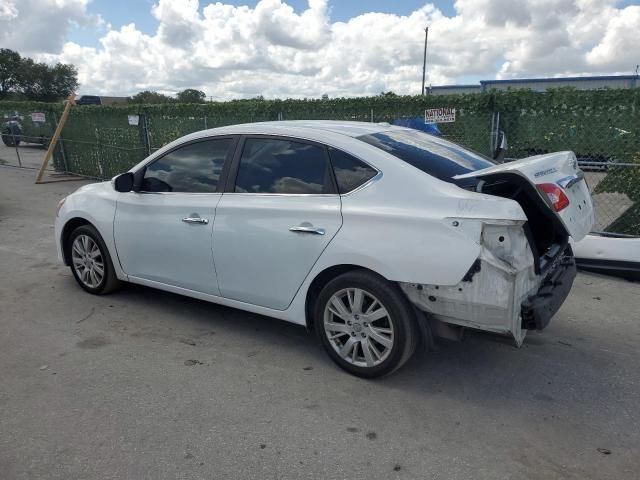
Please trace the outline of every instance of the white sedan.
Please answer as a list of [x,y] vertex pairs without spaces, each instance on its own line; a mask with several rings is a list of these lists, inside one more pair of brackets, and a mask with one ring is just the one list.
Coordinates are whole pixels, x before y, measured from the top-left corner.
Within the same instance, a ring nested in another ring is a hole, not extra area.
[[374,377],[390,373],[407,361],[420,341],[430,341],[433,330],[468,327],[510,336],[520,345],[529,329],[543,330],[568,295],[576,270],[568,239],[582,239],[593,224],[593,209],[588,189],[571,151],[537,156],[501,165],[450,142],[415,130],[383,124],[329,121],[297,121],[237,125],[198,132],[172,142],[111,181],[84,186],[59,202],[55,227],[59,258],[70,267],[80,287],[93,294],[106,294],[125,282],[137,283],[289,321],[315,329],[329,356],[342,368],[359,376]]

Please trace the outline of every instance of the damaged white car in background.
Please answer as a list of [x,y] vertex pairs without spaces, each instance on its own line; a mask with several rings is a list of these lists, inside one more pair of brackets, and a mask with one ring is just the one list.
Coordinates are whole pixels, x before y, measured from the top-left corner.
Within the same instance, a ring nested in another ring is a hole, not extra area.
[[343,369],[363,377],[387,375],[406,362],[421,339],[427,342],[446,325],[472,328],[511,336],[519,346],[530,329],[542,330],[566,299],[577,271],[568,238],[579,241],[591,230],[594,211],[588,189],[572,152],[560,152],[499,164],[450,142],[415,130],[383,124],[325,121],[297,121],[237,125],[193,133],[166,146],[112,181],[84,186],[59,203],[55,227],[59,255],[83,289],[95,294],[109,293],[123,282],[137,283],[293,322],[315,329],[329,356]]

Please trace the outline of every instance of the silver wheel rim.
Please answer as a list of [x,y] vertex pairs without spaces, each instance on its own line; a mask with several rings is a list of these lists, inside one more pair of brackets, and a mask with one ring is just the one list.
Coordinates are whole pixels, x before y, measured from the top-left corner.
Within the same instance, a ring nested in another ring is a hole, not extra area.
[[394,344],[394,327],[388,312],[382,303],[367,291],[357,288],[347,288],[337,292],[330,298],[325,307],[324,314],[324,326],[325,334],[332,347],[344,361],[359,367],[374,367],[382,363],[389,356]]
[[72,246],[72,259],[73,267],[80,281],[89,288],[96,288],[102,283],[105,273],[104,260],[101,252],[97,244],[92,238],[87,235],[80,235],[74,239]]

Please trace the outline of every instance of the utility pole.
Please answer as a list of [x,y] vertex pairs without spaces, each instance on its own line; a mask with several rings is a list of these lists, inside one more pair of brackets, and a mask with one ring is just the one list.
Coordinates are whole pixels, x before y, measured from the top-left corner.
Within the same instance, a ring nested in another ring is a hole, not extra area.
[[427,47],[428,39],[428,32],[429,28],[428,25],[425,29],[424,55],[423,60],[422,84],[422,86],[421,95],[425,95],[425,85],[426,63]]

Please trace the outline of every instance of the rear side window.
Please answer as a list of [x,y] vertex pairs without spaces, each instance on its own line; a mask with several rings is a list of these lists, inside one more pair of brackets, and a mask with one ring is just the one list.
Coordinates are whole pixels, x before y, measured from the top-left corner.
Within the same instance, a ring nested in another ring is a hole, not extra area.
[[398,129],[360,136],[358,139],[383,150],[425,172],[444,181],[452,182],[454,176],[490,167],[494,165],[489,159],[446,140],[416,130],[404,129]]
[[212,193],[217,191],[218,181],[232,141],[231,139],[212,139],[191,144],[175,149],[147,166],[140,190],[147,192],[173,192],[196,193]]
[[377,171],[365,163],[350,155],[340,150],[329,148],[329,154],[340,194],[344,194],[356,189],[377,175]]
[[246,193],[308,194],[314,194],[333,193],[330,172],[324,148],[310,144],[282,139],[260,138],[249,138],[245,141],[236,180],[235,192]]

